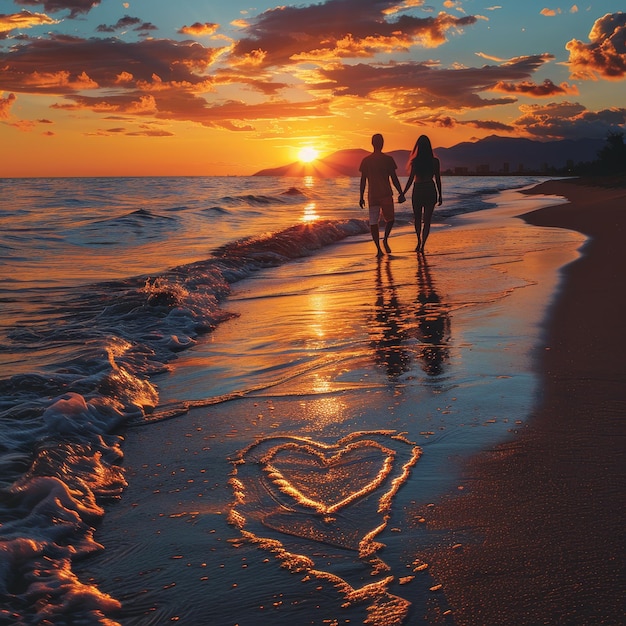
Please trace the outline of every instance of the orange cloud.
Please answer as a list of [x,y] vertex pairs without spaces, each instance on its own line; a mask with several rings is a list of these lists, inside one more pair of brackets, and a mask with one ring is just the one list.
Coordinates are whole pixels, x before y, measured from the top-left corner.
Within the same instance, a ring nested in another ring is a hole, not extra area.
[[94,89],[98,88],[98,84],[89,78],[85,72],[77,76],[71,76],[69,72],[65,71],[61,71],[54,73],[44,73],[35,71],[24,77],[23,84],[25,87],[29,86],[38,90],[49,91],[68,91],[66,90],[76,91],[86,89]]
[[382,10],[383,14],[388,15],[392,15],[411,8],[424,7],[425,0],[402,0],[400,3],[396,2],[387,7]]
[[153,95],[144,95],[139,97],[139,99],[131,102],[126,108],[127,113],[136,115],[153,114],[157,112],[157,104]]
[[0,119],[8,119],[10,114],[10,110],[16,99],[15,94],[11,93],[6,97],[0,97]]
[[192,94],[173,90],[147,97],[130,94],[111,96],[93,96],[71,95],[66,97],[72,102],[52,105],[51,108],[65,110],[89,110],[99,113],[112,113],[132,115],[149,114],[158,119],[195,122],[208,127],[218,127],[233,130],[255,130],[248,122],[252,121],[280,119],[285,120],[329,117],[331,113],[329,108],[330,100],[315,100],[303,102],[273,101],[256,104],[248,104],[234,100],[212,105],[202,98]]
[[287,66],[302,60],[323,58],[372,56],[380,51],[405,50],[412,46],[435,47],[445,42],[448,30],[459,30],[477,22],[476,16],[455,17],[443,12],[435,17],[420,18],[405,14],[392,21],[387,14],[390,9],[398,6],[397,0],[379,0],[375,3],[365,2],[361,0],[328,0],[324,3],[305,6],[283,6],[266,11],[254,19],[245,29],[247,36],[237,42],[232,53],[233,59],[247,59],[253,54],[263,67]]
[[[9,52],[0,52],[0,90],[30,93],[68,93],[97,85],[104,88],[130,89],[141,83],[152,83],[154,76],[158,76],[160,81],[191,88],[198,86],[206,87],[206,71],[220,54],[220,48],[208,48],[193,41],[151,40],[130,43],[111,39],[84,39],[66,36],[52,36],[48,39],[38,39],[16,46]],[[91,84],[87,85],[85,77],[89,77]]]
[[443,6],[446,8],[450,9],[454,9],[458,11],[463,13],[465,12],[462,6],[462,5],[461,1],[457,0],[444,0]]
[[23,29],[30,28],[44,24],[56,24],[60,22],[51,18],[44,14],[36,13],[32,13],[28,11],[23,11],[16,14],[0,14],[0,33],[5,33],[17,29]]
[[589,34],[589,45],[574,39],[566,43],[566,49],[570,52],[569,61],[570,71],[573,78],[586,79],[596,79],[598,75],[610,80],[620,80],[626,77],[626,13],[618,13],[605,15],[596,21]]
[[[557,11],[552,9],[544,8],[540,11],[540,15],[547,16],[555,16],[557,13]],[[560,9],[558,9],[559,14],[560,13]]]
[[494,61],[499,63],[506,62],[507,60],[501,57],[497,57],[493,55],[489,55],[485,53],[481,52],[475,52],[476,56],[478,56],[487,60]]
[[216,32],[219,27],[219,24],[207,22],[204,23],[196,22],[189,26],[184,26],[177,32],[184,34],[195,36],[206,36],[211,35]]

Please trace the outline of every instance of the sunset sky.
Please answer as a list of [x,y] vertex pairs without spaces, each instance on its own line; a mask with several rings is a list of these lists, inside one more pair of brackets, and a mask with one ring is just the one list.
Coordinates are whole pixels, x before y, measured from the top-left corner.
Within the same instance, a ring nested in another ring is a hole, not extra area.
[[302,148],[313,148],[322,156],[344,148],[370,148],[370,136],[377,131],[385,136],[385,150],[410,149],[419,134],[428,134],[436,148],[491,135],[528,137],[539,140],[605,136],[609,130],[624,130],[626,121],[626,15],[623,0],[588,0],[584,3],[506,0],[492,3],[480,0],[332,0],[281,4],[261,0],[251,5],[248,0],[0,0],[0,177],[29,176],[244,175],[297,160]]

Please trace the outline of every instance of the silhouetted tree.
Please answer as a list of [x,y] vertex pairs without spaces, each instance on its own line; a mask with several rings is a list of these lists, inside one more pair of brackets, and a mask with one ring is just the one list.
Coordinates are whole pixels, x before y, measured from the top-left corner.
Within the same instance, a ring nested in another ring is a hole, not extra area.
[[610,131],[606,138],[606,144],[598,153],[598,158],[601,172],[607,174],[611,174],[626,173],[626,146],[624,143],[624,133]]

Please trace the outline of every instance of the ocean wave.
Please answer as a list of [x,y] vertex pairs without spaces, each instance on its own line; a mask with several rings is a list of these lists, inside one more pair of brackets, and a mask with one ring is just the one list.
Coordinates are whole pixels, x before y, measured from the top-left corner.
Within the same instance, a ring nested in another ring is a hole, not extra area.
[[253,206],[277,204],[285,204],[291,201],[300,202],[309,195],[300,189],[292,186],[276,195],[254,194],[244,194],[233,196],[226,196],[221,199],[222,203],[238,206],[244,205]]
[[[149,422],[160,397],[151,377],[165,370],[178,352],[193,346],[197,338],[233,316],[221,307],[230,292],[230,285],[264,268],[273,267],[307,255],[347,237],[368,232],[367,222],[357,219],[337,221],[328,220],[298,225],[276,233],[235,241],[219,248],[206,260],[178,267],[153,276],[144,276],[86,286],[47,306],[46,321],[13,326],[7,337],[15,352],[41,352],[41,370],[0,380],[0,623],[68,623],[113,624],[107,616],[119,608],[119,603],[90,584],[79,581],[72,571],[72,561],[101,549],[93,537],[95,526],[104,513],[102,502],[121,496],[126,484],[122,467],[122,429],[129,423]],[[155,215],[142,210],[130,214],[130,219],[154,219]]]
[[97,220],[86,225],[79,225],[67,230],[67,240],[78,245],[118,245],[122,243],[136,245],[137,242],[159,240],[166,238],[170,235],[173,226],[178,218],[160,214],[148,209],[141,208],[126,214],[102,220]]
[[298,188],[293,186],[282,192],[281,191],[281,195],[286,196],[307,196],[307,194]]
[[213,207],[208,207],[202,210],[203,213],[214,215],[214,214],[223,215],[231,215],[231,211],[230,211],[226,208],[219,206],[211,206]]

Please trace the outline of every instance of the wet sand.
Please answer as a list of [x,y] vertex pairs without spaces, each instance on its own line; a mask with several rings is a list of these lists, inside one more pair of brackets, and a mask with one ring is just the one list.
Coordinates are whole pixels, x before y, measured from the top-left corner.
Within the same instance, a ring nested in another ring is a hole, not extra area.
[[545,344],[538,355],[543,383],[538,406],[524,431],[515,439],[477,457],[464,467],[465,494],[434,507],[428,518],[429,527],[453,531],[431,557],[431,572],[442,585],[458,625],[578,624],[624,624],[626,620],[624,555],[624,529],[626,525],[626,435],[625,414],[626,353],[624,271],[626,264],[626,187],[603,188],[570,181],[548,181],[531,192],[565,196],[570,202],[523,215],[524,220],[535,225],[573,229],[589,237],[581,257],[565,269],[562,286],[545,325]]
[[[124,447],[129,486],[120,502],[109,507],[96,537],[105,552],[83,563],[80,574],[123,603],[118,622],[126,626],[169,623],[202,624],[374,624],[380,626],[420,623],[472,624],[611,623],[619,608],[622,505],[619,429],[623,302],[609,285],[620,285],[619,262],[612,276],[602,274],[617,256],[617,226],[602,230],[611,240],[594,239],[567,270],[559,299],[552,300],[557,284],[555,269],[577,258],[581,237],[566,229],[581,229],[575,205],[563,204],[517,220],[519,203],[468,216],[465,225],[433,230],[427,260],[416,259],[411,229],[393,231],[393,257],[377,264],[369,238],[351,239],[300,262],[293,262],[239,287],[228,306],[241,316],[223,325],[177,362],[175,375],[158,380],[162,400],[200,400],[221,393],[234,395],[225,403],[195,407],[184,416],[129,430]],[[538,194],[562,194],[563,183],[549,183]],[[546,329],[541,327],[547,302],[554,302]],[[569,290],[581,267],[584,271],[576,292]],[[312,518],[303,509],[325,504]],[[523,423],[534,405],[540,406],[526,427]],[[546,381],[535,383],[538,361]],[[539,386],[542,398],[538,404],[532,395]],[[237,458],[250,462],[232,468]],[[585,282],[584,272],[598,275]]]

